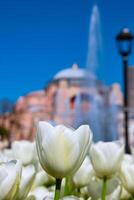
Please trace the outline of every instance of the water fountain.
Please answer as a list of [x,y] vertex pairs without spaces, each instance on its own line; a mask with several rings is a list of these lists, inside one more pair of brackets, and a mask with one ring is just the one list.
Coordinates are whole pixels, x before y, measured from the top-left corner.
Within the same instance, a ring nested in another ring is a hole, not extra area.
[[[95,81],[94,83],[90,83],[89,88],[93,87],[94,94],[92,100],[92,105],[89,111],[89,123],[93,131],[94,135],[94,141],[95,141],[104,140],[102,141],[116,140],[117,138],[117,122],[115,116],[117,115],[117,111],[114,106],[109,104],[109,102],[110,90],[103,88],[99,89]],[[88,49],[87,58],[86,68],[87,72],[87,80],[90,73],[95,75],[96,79],[98,79],[97,76],[97,69],[101,68],[103,64],[102,60],[103,56],[102,35],[99,11],[97,6],[96,4],[93,8],[91,16],[89,31]],[[89,80],[88,83],[86,84],[89,84]]]
[[98,67],[102,64],[102,46],[102,42],[101,27],[99,11],[97,6],[96,4],[93,8],[90,21],[89,30],[88,48],[87,55],[87,60],[86,65],[87,71],[88,71],[93,74],[96,75],[96,71]]
[[[86,85],[89,89],[89,96],[91,96],[90,101],[91,106],[90,107],[88,114],[88,122],[91,127],[93,131],[94,137],[94,141],[98,141],[101,140],[105,141],[116,140],[117,138],[117,126],[115,115],[116,117],[117,112],[116,107],[112,106],[109,105],[109,95],[110,90],[106,89],[102,86],[102,89],[99,85],[99,88],[96,80],[98,80],[97,75],[97,69],[102,67],[102,63],[103,53],[101,29],[100,18],[98,7],[95,4],[92,11],[89,29],[88,51],[87,55],[86,70],[86,81],[87,79]],[[80,107],[81,102],[79,102],[80,97],[78,96],[79,99],[76,98],[76,107],[77,111],[79,111],[78,107]],[[91,75],[95,77],[96,77],[96,79],[92,79],[92,82],[90,79]],[[79,122],[79,112],[77,116]]]

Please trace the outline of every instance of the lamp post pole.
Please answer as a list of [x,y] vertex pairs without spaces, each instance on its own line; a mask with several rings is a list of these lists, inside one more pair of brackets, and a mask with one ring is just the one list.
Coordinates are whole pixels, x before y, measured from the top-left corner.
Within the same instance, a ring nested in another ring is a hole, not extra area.
[[129,120],[128,106],[129,108],[128,101],[128,57],[131,53],[132,41],[134,38],[134,37],[131,33],[128,28],[124,28],[116,37],[116,39],[118,43],[118,50],[120,55],[121,55],[123,62],[123,69],[124,87],[124,129],[125,147],[125,152],[129,154],[131,154],[130,144],[129,139],[129,129],[128,122],[129,124],[128,118]]
[[131,154],[130,144],[129,139],[129,131],[128,127],[129,129],[128,122],[128,56],[124,56],[123,59],[123,69],[124,85],[124,126],[125,142],[125,151],[126,153]]

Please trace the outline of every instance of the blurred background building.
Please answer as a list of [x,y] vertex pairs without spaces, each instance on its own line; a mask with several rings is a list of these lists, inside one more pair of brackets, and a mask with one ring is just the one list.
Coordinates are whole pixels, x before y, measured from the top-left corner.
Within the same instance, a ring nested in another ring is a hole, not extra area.
[[[5,140],[3,139],[7,136],[10,142],[16,139],[28,139],[33,140],[35,133],[35,125],[36,121],[40,120],[44,120],[49,122],[53,124],[59,124],[63,123],[69,126],[76,127],[83,123],[90,123],[89,115],[89,111],[92,110],[92,98],[96,99],[100,102],[106,106],[115,105],[120,110],[122,109],[123,99],[122,93],[118,82],[110,86],[106,86],[98,80],[91,73],[87,84],[85,73],[86,73],[85,69],[79,68],[77,64],[73,64],[71,68],[64,69],[58,72],[54,77],[44,89],[38,91],[34,91],[29,93],[24,96],[19,97],[15,104],[14,103],[13,109],[0,116],[1,139]],[[119,129],[122,122],[122,116],[121,111],[119,115],[118,115],[120,123],[119,124]],[[90,85],[90,82],[95,83]],[[130,77],[132,74],[130,71]],[[94,89],[94,85],[96,86]],[[132,102],[129,103],[133,104]]]

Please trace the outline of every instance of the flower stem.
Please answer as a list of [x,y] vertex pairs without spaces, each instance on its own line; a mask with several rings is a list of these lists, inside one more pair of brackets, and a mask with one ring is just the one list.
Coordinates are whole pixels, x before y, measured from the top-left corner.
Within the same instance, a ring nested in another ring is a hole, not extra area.
[[133,197],[129,200],[134,200],[134,195],[131,196]]
[[68,182],[69,180],[66,176],[65,181],[64,194],[64,196],[67,196],[69,193],[69,189]]
[[66,177],[65,180],[64,194],[64,196],[67,196],[73,193],[74,187],[73,182],[72,184],[72,179],[70,177]]
[[56,179],[56,183],[55,192],[54,200],[59,200],[60,198],[60,192],[62,179]]
[[102,193],[102,200],[106,200],[106,184],[107,178],[105,176],[103,179]]

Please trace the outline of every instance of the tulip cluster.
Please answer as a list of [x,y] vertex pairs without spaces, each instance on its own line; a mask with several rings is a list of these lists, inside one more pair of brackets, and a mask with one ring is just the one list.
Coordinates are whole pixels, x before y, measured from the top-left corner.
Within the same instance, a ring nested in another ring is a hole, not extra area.
[[134,199],[134,159],[133,155],[128,155],[124,153],[124,145],[118,141],[110,142],[103,142],[93,143],[93,135],[88,125],[83,125],[75,130],[72,128],[61,125],[53,126],[47,122],[39,121],[36,126],[36,137],[35,142],[25,141],[16,141],[12,143],[11,149],[0,150],[0,200],[60,200],[58,199],[67,200],[130,200]]

